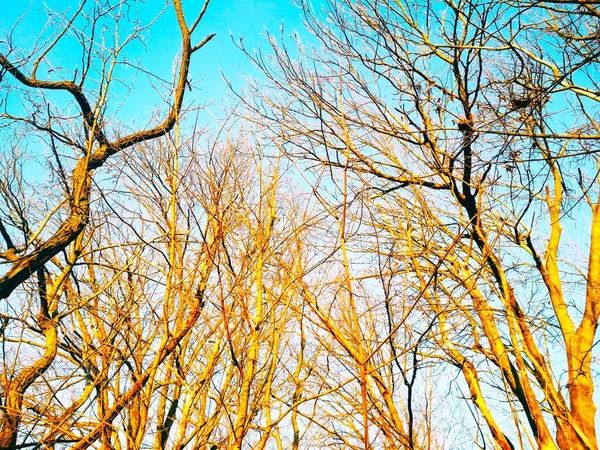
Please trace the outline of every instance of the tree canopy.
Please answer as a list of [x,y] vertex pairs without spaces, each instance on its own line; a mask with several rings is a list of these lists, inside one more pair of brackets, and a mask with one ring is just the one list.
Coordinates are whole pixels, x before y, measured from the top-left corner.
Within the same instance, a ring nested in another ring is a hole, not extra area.
[[[9,31],[0,42],[0,135],[0,329],[2,336],[0,383],[0,448],[387,449],[490,448],[512,449],[598,449],[595,388],[599,379],[596,352],[600,299],[599,106],[600,10],[596,2],[329,0],[323,4],[299,3],[309,35],[269,35],[267,49],[238,39],[237,45],[259,72],[230,94],[235,103],[223,121],[205,119],[185,97],[193,89],[191,64],[215,33],[199,34],[214,1],[192,6],[173,0],[166,7],[180,36],[169,81],[133,61],[156,17],[140,23],[133,0],[80,5],[29,48],[22,48]],[[123,117],[136,111],[135,98],[117,102],[128,76],[147,75],[165,103],[145,127],[133,128]],[[55,69],[62,43],[70,39],[83,57],[72,67]]]

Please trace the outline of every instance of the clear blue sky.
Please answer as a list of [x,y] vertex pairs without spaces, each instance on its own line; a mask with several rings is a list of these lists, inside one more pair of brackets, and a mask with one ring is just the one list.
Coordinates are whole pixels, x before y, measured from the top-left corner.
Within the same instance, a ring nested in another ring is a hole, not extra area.
[[[240,0],[236,1],[212,0],[207,13],[196,35],[196,43],[210,33],[217,33],[216,37],[194,56],[190,77],[194,84],[194,91],[187,93],[186,104],[199,104],[213,100],[218,105],[226,95],[227,90],[221,72],[236,84],[241,85],[241,74],[256,74],[247,58],[233,43],[231,36],[235,39],[242,37],[247,48],[256,49],[260,45],[266,48],[265,29],[278,36],[281,25],[285,23],[286,32],[298,31],[303,34],[301,11],[288,0]],[[166,6],[166,11],[144,36],[146,49],[138,43],[133,43],[125,54],[129,61],[138,60],[149,71],[165,79],[172,79],[173,60],[179,49],[179,34],[172,5],[164,0],[149,0],[145,3],[132,1],[128,14],[129,19],[138,17],[141,23],[146,23]],[[77,0],[34,0],[29,3],[23,2],[2,0],[2,13],[0,17],[0,40],[4,40],[14,26],[13,44],[23,55],[28,53],[40,35],[48,39],[61,25],[61,18],[71,16],[80,4]],[[122,66],[116,77],[122,82],[122,86],[113,85],[110,112],[119,111],[119,118],[127,125],[131,125],[133,119],[139,127],[146,123],[154,108],[164,103],[151,86],[147,77],[143,75],[133,76],[134,72]],[[81,63],[81,46],[68,34],[47,57],[49,66],[42,64],[37,76],[42,79],[68,78]],[[184,7],[190,22],[202,5],[202,0],[189,0],[184,2]],[[114,28],[108,27],[103,34],[108,41],[114,34]],[[88,0],[84,9],[89,11],[94,4],[93,0]],[[6,42],[0,42],[0,52],[6,52]],[[125,35],[128,22],[124,22],[121,40]],[[76,22],[74,27],[82,29],[83,21]],[[56,94],[54,101],[61,102],[60,94]],[[27,12],[22,21],[17,19]]]

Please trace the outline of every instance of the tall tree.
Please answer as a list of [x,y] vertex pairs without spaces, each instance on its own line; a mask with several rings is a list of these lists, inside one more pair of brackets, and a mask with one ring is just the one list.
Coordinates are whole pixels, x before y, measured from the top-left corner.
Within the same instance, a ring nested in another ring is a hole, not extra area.
[[[98,172],[114,155],[170,133],[180,120],[192,56],[214,36],[196,39],[197,29],[207,9],[208,1],[197,7],[192,20],[185,14],[180,0],[174,0],[171,5],[181,36],[180,54],[177,58],[172,89],[167,88],[168,106],[155,123],[147,128],[128,132],[110,117],[117,113],[112,106],[114,92],[119,90],[118,72],[123,64],[141,70],[127,61],[127,53],[156,19],[140,24],[133,2],[81,3],[67,18],[50,13],[51,22],[29,50],[20,46],[13,34],[19,23],[0,42],[0,77],[4,111],[0,115],[3,139],[6,144],[0,164],[4,175],[0,184],[0,219],[1,251],[0,296],[2,307],[4,352],[0,420],[0,448],[14,448],[19,436],[26,394],[64,351],[65,342],[60,338],[62,322],[73,314],[85,321],[87,308],[96,305],[93,334],[78,336],[86,343],[78,357],[92,379],[113,376],[106,362],[115,356],[114,349],[104,352],[106,341],[113,343],[118,333],[98,322],[102,307],[96,303],[100,294],[112,285],[111,277],[96,278],[90,268],[90,303],[72,303],[83,286],[77,284],[77,265],[88,263],[94,268],[98,249],[89,250],[95,242],[93,210],[99,200],[93,184],[102,184]],[[121,408],[147,380],[151,373],[146,372],[135,380],[130,390],[111,407],[107,390],[97,412],[106,420],[74,447],[84,447],[100,438],[105,442],[110,431],[109,425]],[[193,325],[181,318],[171,337],[162,343],[154,361],[163,361]],[[60,68],[58,53],[68,51],[82,55],[76,67]],[[94,339],[100,339],[104,363],[90,361],[84,347],[95,348]],[[26,148],[40,145],[45,149],[29,159]],[[64,428],[64,417],[49,410],[50,418]],[[36,338],[32,348],[24,344],[33,332]],[[117,269],[119,277],[129,270],[126,264]],[[7,350],[7,343],[16,337],[16,346]],[[168,284],[174,282],[175,273],[168,273]],[[88,391],[78,402],[85,404]],[[106,37],[106,30],[115,30],[111,36]]]
[[[415,319],[394,320],[394,331],[425,316],[433,326],[421,328],[438,349],[420,356],[444,366],[443,374],[458,370],[479,417],[485,422],[490,439],[501,448],[597,449],[593,359],[599,314],[600,211],[598,177],[598,71],[600,14],[596,4],[581,2],[429,1],[331,0],[322,13],[303,1],[302,6],[317,45],[293,45],[272,38],[272,54],[247,53],[268,78],[268,86],[260,86],[242,97],[255,119],[289,142],[288,154],[313,169],[329,168],[334,181],[349,172],[348,184],[371,213],[372,245],[368,251],[389,254],[381,242],[392,243],[395,270],[408,276],[399,286],[415,301]],[[419,448],[407,438],[399,444],[407,448]]]

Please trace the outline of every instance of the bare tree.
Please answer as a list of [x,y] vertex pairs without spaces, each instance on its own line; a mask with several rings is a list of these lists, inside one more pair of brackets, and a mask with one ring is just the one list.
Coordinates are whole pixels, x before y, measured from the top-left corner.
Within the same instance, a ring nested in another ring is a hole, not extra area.
[[[60,326],[62,320],[73,312],[71,308],[85,308],[90,305],[72,304],[76,266],[90,254],[85,250],[93,240],[93,228],[86,234],[86,229],[92,220],[95,174],[114,154],[169,133],[180,119],[192,55],[211,39],[213,34],[196,43],[193,36],[206,11],[207,0],[189,24],[180,1],[176,0],[172,4],[181,34],[181,47],[168,108],[163,117],[150,127],[128,133],[120,133],[118,124],[108,118],[114,112],[109,106],[119,66],[127,63],[126,51],[154,21],[144,25],[138,22],[128,2],[107,3],[102,5],[81,4],[68,18],[51,23],[29,51],[18,47],[10,33],[4,37],[0,51],[0,79],[6,96],[5,110],[0,116],[4,125],[11,126],[13,153],[6,152],[1,163],[6,174],[0,187],[3,205],[0,227],[3,243],[0,257],[5,268],[0,277],[0,298],[10,301],[4,309],[5,332],[14,331],[13,323],[22,323],[17,329],[25,329],[43,337],[39,352],[32,352],[25,357],[19,344],[11,355],[4,354],[5,366],[0,424],[0,448],[14,448],[19,435],[26,392],[61,354]],[[147,381],[152,372],[144,372],[112,407],[99,406],[104,422],[89,433],[76,447],[85,447],[99,438],[107,439],[108,426],[121,409]],[[28,175],[34,170],[19,147],[31,146],[34,135],[48,151],[51,172],[40,172],[39,183],[33,183]],[[50,61],[66,40],[74,40],[82,56],[78,67],[60,69]],[[162,344],[154,360],[160,362],[174,349],[193,323],[183,320]],[[115,340],[115,330],[105,330],[97,323],[96,338]],[[105,287],[110,280],[90,280],[90,287],[98,296]],[[71,100],[64,108],[51,104],[59,92]],[[111,27],[116,33],[107,41],[103,35],[103,27]],[[64,427],[63,417],[50,411],[51,420]],[[89,392],[85,391],[79,402],[84,403]],[[88,364],[87,356],[80,355],[82,364]],[[109,359],[116,356],[110,352],[102,356]],[[70,114],[68,106],[73,106],[77,112]],[[118,269],[120,274],[127,271],[127,267]],[[56,182],[46,177],[51,173]],[[21,333],[19,342],[27,338]]]
[[[272,38],[272,54],[248,54],[268,78],[271,90],[262,85],[242,97],[255,119],[289,142],[288,153],[302,164],[320,170],[326,166],[336,181],[350,173],[348,182],[372,213],[374,252],[387,254],[381,242],[392,242],[395,270],[408,276],[399,286],[415,301],[414,317],[393,322],[395,332],[427,317],[427,338],[436,341],[438,350],[421,355],[441,364],[447,377],[458,370],[478,415],[487,425],[490,439],[501,448],[597,448],[595,417],[593,356],[598,320],[599,247],[598,164],[598,83],[595,78],[600,52],[597,36],[599,13],[596,5],[577,2],[450,2],[365,0],[327,2],[324,18],[307,3],[301,5],[318,46],[295,45]],[[404,429],[403,447],[415,449]],[[572,250],[579,247],[586,257]]]
[[[154,127],[113,138],[104,117],[109,90],[112,86],[115,66],[121,62],[128,44],[138,38],[144,27],[136,27],[122,43],[116,37],[114,48],[97,48],[100,44],[92,39],[84,41],[83,30],[74,30],[74,22],[81,17],[87,18],[87,26],[93,34],[106,14],[118,21],[122,19],[127,4],[107,5],[105,9],[93,10],[91,17],[83,12],[84,2],[62,29],[57,30],[47,44],[37,46],[25,57],[18,55],[16,62],[9,59],[15,49],[9,46],[0,55],[0,64],[4,77],[12,76],[21,85],[45,94],[54,91],[63,91],[71,97],[79,110],[76,118],[80,119],[83,130],[72,136],[63,131],[60,116],[48,106],[45,121],[41,120],[36,107],[44,106],[43,97],[32,102],[31,108],[24,117],[3,113],[4,119],[24,123],[37,132],[43,132],[52,145],[52,151],[57,152],[55,145],[59,143],[71,148],[78,159],[69,180],[61,167],[61,161],[56,153],[59,174],[67,183],[68,197],[64,200],[69,209],[67,217],[59,222],[53,231],[32,229],[25,237],[23,242],[14,243],[7,231],[2,234],[7,243],[3,258],[12,265],[0,280],[0,298],[7,298],[14,290],[54,256],[63,250],[80,235],[88,220],[93,171],[99,168],[113,155],[136,144],[165,135],[175,126],[182,109],[184,94],[187,88],[189,67],[192,55],[214,36],[210,35],[198,44],[192,43],[192,36],[208,7],[207,1],[191,25],[187,24],[181,3],[176,0],[173,4],[182,37],[182,45],[174,86],[172,103],[164,119]],[[41,64],[46,62],[50,54],[64,36],[71,31],[82,40],[84,58],[80,70],[74,70],[72,79],[47,80],[38,78],[37,74]],[[90,70],[99,66],[101,71],[99,80],[92,78]],[[101,61],[92,60],[100,52]],[[87,84],[96,85],[87,92]],[[53,128],[54,122],[58,122],[57,129]],[[32,66],[27,72],[25,66]]]
[[[315,221],[304,209],[303,200],[285,192],[286,172],[278,158],[268,158],[245,141],[209,142],[196,133],[185,140],[173,132],[161,139],[129,149],[130,158],[106,162],[107,179],[96,185],[93,196],[94,207],[88,226],[78,241],[78,258],[61,284],[61,296],[58,302],[56,355],[24,393],[14,446],[138,449],[142,447],[163,448],[298,448],[310,426],[303,417],[312,417],[319,396],[305,390],[304,384],[314,371],[315,360],[302,356],[312,341],[304,323],[302,298],[297,289],[297,278],[305,268],[298,260],[307,256],[310,231]],[[45,341],[30,303],[24,303],[8,318],[4,338],[3,372],[8,379],[24,370],[27,359],[45,350]],[[16,296],[34,303],[36,290]]]

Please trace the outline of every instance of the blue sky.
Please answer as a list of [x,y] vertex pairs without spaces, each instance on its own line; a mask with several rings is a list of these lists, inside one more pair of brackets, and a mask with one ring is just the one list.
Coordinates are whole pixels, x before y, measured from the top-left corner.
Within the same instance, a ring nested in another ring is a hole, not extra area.
[[[301,11],[289,1],[257,0],[228,1],[224,0],[211,0],[205,17],[195,36],[196,43],[210,33],[217,33],[216,37],[195,55],[191,68],[190,77],[195,89],[186,94],[186,104],[198,105],[212,101],[217,110],[227,94],[227,88],[222,73],[237,86],[242,86],[242,75],[257,75],[249,61],[231,40],[243,37],[245,46],[249,49],[268,46],[265,37],[266,30],[278,35],[283,23],[287,34],[303,29]],[[166,6],[164,12],[148,31],[143,34],[146,47],[136,42],[132,43],[124,54],[129,61],[138,61],[149,71],[165,79],[172,79],[173,61],[179,49],[179,33],[172,5],[164,0],[149,0],[145,3],[132,1],[128,12],[128,20],[137,17],[142,24],[147,23]],[[79,2],[75,0],[33,0],[29,3],[5,2],[0,19],[0,42],[0,52],[6,52],[6,37],[12,28],[13,45],[24,55],[29,52],[40,35],[47,38],[61,28],[63,17],[70,17],[77,9]],[[134,77],[134,70],[121,67],[117,77],[120,82],[112,86],[112,108],[126,126],[132,125],[132,120],[139,126],[146,124],[154,110],[164,102],[158,93],[167,94],[164,89],[152,89],[149,78],[141,74]],[[66,35],[47,56],[49,66],[41,65],[37,76],[42,79],[68,78],[81,63],[81,47],[72,36]],[[202,4],[200,0],[183,2],[190,23]],[[115,32],[109,25],[104,36],[108,40]],[[75,21],[75,28],[82,29],[84,21]],[[88,0],[85,9],[89,11],[95,2]],[[127,27],[130,22],[124,22],[122,37],[126,35]],[[52,100],[60,102],[59,93]]]

